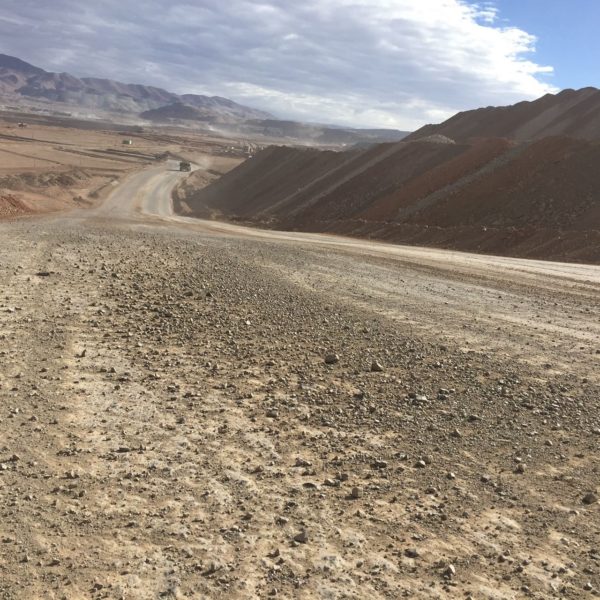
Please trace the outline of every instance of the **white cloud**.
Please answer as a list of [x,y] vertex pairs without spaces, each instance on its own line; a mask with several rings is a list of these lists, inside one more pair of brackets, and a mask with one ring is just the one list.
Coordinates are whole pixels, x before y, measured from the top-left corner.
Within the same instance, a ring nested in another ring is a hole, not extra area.
[[135,0],[106,0],[95,4],[58,0],[48,4],[33,0],[4,0],[0,9],[0,29],[2,49],[47,68],[59,67],[83,74],[158,85],[177,91],[219,94],[265,109],[284,117],[351,125],[414,128],[426,122],[438,121],[460,110],[533,98],[554,90],[547,77],[553,70],[534,61],[535,38],[522,29],[498,25],[500,13],[493,2],[468,2],[464,0],[309,0],[293,3],[286,0],[206,0],[193,2],[147,0],[142,6]]

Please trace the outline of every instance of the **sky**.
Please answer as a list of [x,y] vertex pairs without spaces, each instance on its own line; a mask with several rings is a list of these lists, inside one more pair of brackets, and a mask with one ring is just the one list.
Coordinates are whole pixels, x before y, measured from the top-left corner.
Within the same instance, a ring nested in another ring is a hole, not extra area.
[[600,56],[600,38],[598,34],[598,24],[600,24],[600,0],[503,0],[496,3],[500,10],[499,24],[519,24],[524,26],[528,32],[536,37],[536,55],[538,60],[553,66],[554,72],[551,82],[560,89],[571,88],[577,89],[589,86],[600,87],[600,67],[598,63]]
[[194,93],[224,96],[283,118],[360,127],[382,127],[412,130],[426,123],[439,122],[461,110],[533,99],[566,87],[600,86],[597,58],[600,54],[600,42],[593,29],[600,21],[600,0],[337,0],[94,0],[2,0],[0,7],[0,52],[13,55],[48,70],[159,86],[178,93]]

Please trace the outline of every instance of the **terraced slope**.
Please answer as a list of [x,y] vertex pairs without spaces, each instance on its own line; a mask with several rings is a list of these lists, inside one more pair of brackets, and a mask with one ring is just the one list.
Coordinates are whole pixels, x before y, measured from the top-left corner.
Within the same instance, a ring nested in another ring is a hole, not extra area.
[[235,220],[284,229],[340,233],[391,241],[507,255],[595,262],[600,261],[600,170],[600,143],[563,137],[549,137],[535,142],[519,143],[500,138],[481,138],[460,143],[435,135],[424,140],[377,145],[369,149],[338,153],[313,150],[272,147],[260,153],[210,186],[192,193],[188,182],[185,199],[186,214]]
[[489,107],[461,112],[439,125],[427,125],[407,137],[412,140],[435,134],[440,134],[459,140],[466,140],[473,137],[507,137],[519,141],[534,140],[550,136],[565,135],[580,139],[595,140],[600,139],[600,90],[591,86],[578,90],[566,89],[555,95],[548,94],[532,102],[527,101],[504,107]]

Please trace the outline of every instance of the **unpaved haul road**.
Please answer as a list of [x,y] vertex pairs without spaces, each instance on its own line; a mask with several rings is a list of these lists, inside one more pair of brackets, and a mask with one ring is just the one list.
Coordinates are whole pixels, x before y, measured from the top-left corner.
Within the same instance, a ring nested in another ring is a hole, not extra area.
[[572,371],[600,381],[600,267],[596,266],[488,256],[459,252],[370,242],[329,235],[261,230],[218,222],[194,219],[173,214],[171,191],[184,175],[176,171],[177,164],[173,161],[167,165],[137,173],[114,192],[96,214],[146,222],[223,239],[249,239],[284,248],[283,253],[273,252],[257,259],[277,275],[307,288],[329,293],[334,300],[359,306],[390,317],[417,332],[438,335],[441,344],[453,339],[467,350],[478,352],[497,352],[535,364],[553,372]]
[[600,532],[598,452],[600,436],[599,268],[507,259],[373,243],[330,236],[264,231],[173,216],[169,192],[183,176],[172,163],[130,175],[98,209],[0,223],[0,600],[105,598],[113,600],[297,598],[301,600],[330,600],[596,598],[600,589]]

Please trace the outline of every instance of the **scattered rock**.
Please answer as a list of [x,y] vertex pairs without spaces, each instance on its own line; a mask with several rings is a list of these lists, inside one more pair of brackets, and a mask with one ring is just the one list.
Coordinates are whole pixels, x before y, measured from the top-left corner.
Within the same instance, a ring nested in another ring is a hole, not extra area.
[[385,371],[383,366],[379,361],[375,360],[371,363],[371,372],[381,372]]
[[372,467],[375,469],[385,469],[389,466],[388,465],[387,461],[383,460],[376,460],[372,463]]
[[456,570],[453,564],[449,564],[443,572],[443,576],[447,579],[452,579],[456,574]]
[[325,364],[330,365],[332,365],[338,363],[340,359],[339,355],[334,353],[327,353],[324,359]]
[[524,474],[525,472],[525,464],[523,463],[518,463],[514,471],[517,474]]
[[353,487],[350,493],[350,498],[353,499],[360,499],[362,496],[362,492],[361,488],[357,487]]
[[294,536],[294,541],[300,543],[304,544],[308,542],[308,536],[307,532],[304,530]]

